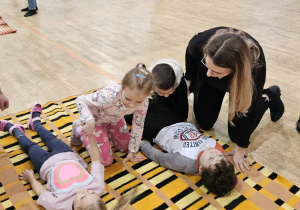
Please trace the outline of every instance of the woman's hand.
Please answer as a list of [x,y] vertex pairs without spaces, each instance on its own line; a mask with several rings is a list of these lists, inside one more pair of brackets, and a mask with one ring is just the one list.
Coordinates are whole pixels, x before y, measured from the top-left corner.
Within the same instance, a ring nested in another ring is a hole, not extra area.
[[191,82],[190,80],[186,80],[187,88],[187,93],[188,97],[190,94],[190,90],[189,90]]
[[123,163],[124,161],[124,163],[128,161],[135,162],[139,162],[144,158],[140,155],[136,155],[138,154],[129,151],[127,156],[124,160]]
[[92,136],[95,129],[95,120],[90,120],[88,121],[83,125],[82,130],[83,135],[87,137],[88,138],[90,138]]
[[1,88],[0,90],[0,109],[3,111],[9,107],[9,101],[5,95],[1,92]]
[[248,171],[250,163],[244,156],[246,152],[246,148],[239,147],[237,144],[230,152],[225,153],[225,155],[229,156],[233,156],[233,160],[235,165],[238,171],[239,170],[244,171],[244,169],[245,167]]
[[19,175],[19,179],[26,181],[32,181],[30,180],[35,179],[33,170],[31,168],[30,170],[26,169]]

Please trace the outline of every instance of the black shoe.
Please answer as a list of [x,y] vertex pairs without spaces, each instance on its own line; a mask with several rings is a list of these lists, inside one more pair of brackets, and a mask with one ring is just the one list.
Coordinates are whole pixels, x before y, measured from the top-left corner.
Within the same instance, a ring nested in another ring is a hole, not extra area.
[[26,17],[27,17],[37,14],[36,10],[28,10],[28,12],[23,16]]
[[298,132],[299,134],[300,132],[300,116],[299,119],[296,124],[296,129]]
[[[30,9],[27,7],[20,10],[23,12],[28,11]],[[36,7],[36,10],[38,10],[38,7]]]
[[276,85],[274,85],[265,90],[265,93],[268,95],[269,99],[269,104],[271,120],[274,122],[278,121],[282,116],[285,110],[284,105],[280,97],[281,93],[280,88]]

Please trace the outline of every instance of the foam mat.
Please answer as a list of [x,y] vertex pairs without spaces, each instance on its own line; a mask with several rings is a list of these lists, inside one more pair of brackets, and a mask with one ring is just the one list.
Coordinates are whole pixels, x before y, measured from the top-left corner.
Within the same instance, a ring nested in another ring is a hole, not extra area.
[[[129,209],[137,209],[141,210],[154,209],[237,209],[245,210],[264,209],[300,209],[300,192],[298,187],[283,177],[269,170],[255,161],[251,161],[252,165],[250,170],[243,173],[236,171],[238,179],[238,183],[234,191],[229,196],[223,197],[218,197],[211,193],[204,187],[200,176],[187,175],[169,170],[146,158],[142,161],[137,163],[128,162],[124,164],[121,159],[126,157],[126,153],[114,152],[114,161],[112,165],[105,168],[105,191],[102,197],[109,209],[115,205],[120,196],[126,194],[133,186],[138,186],[138,195],[131,203]],[[34,168],[27,154],[22,151],[16,139],[8,133],[0,132],[0,209],[44,209],[36,203],[37,197],[28,182],[18,180],[18,174],[25,169]],[[69,145],[73,119],[78,119],[77,109],[75,103],[76,95],[56,102],[50,102],[43,105],[42,124],[56,136]],[[17,123],[22,123],[25,127],[29,117],[30,109],[18,113],[1,118]],[[86,162],[90,164],[90,157],[84,148],[80,146],[76,147],[72,146],[72,149],[80,155]],[[46,150],[48,149],[43,142],[34,131],[27,131],[26,135],[41,146]],[[223,147],[226,152],[232,149],[226,144],[216,139]],[[41,180],[38,179],[44,186],[47,184]],[[37,178],[39,174],[35,174]]]

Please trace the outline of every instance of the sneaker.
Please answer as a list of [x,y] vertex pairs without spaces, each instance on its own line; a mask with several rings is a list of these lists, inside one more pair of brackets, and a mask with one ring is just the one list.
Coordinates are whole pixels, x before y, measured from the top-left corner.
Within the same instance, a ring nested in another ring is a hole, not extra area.
[[[27,7],[20,10],[23,12],[30,10],[29,9],[29,7]],[[36,10],[38,10],[38,7],[36,7]]]
[[78,146],[82,144],[82,142],[78,133],[76,133],[76,131],[77,127],[81,125],[81,124],[80,120],[75,120],[72,125],[71,140],[71,144],[75,146]]
[[280,97],[281,96],[281,92],[279,87],[276,85],[274,85],[265,90],[265,91],[269,98],[269,104],[271,120],[274,122],[278,121],[282,116],[284,112],[285,108],[283,103]]
[[36,10],[28,10],[27,14],[26,12],[24,16],[25,17],[27,17],[32,16],[36,14],[37,14]]
[[299,119],[296,124],[296,129],[298,132],[299,134],[300,132],[300,116]]

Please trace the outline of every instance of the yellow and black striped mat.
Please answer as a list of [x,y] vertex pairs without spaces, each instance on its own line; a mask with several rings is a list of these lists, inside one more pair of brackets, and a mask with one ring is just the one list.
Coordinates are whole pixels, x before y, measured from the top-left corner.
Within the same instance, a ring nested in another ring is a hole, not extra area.
[[[102,198],[106,203],[109,209],[115,205],[120,196],[126,193],[134,186],[138,186],[138,195],[128,208],[141,210],[154,209],[239,209],[245,210],[264,209],[268,210],[273,209],[300,209],[300,193],[299,188],[289,181],[284,178],[253,161],[253,165],[250,170],[244,173],[236,172],[239,181],[237,186],[230,196],[224,197],[218,197],[207,191],[202,182],[200,176],[193,176],[175,172],[166,169],[146,158],[142,161],[138,163],[134,163],[128,162],[123,164],[122,159],[126,154],[116,152],[114,155],[114,163],[110,166],[105,168],[105,191]],[[37,198],[30,185],[27,182],[18,180],[18,175],[25,169],[34,168],[27,154],[22,151],[16,139],[12,136],[6,133],[0,132],[0,209],[43,209],[35,203]],[[50,102],[43,106],[42,124],[61,140],[69,144],[73,120],[78,118],[77,110],[75,104],[76,95],[57,102]],[[25,125],[29,118],[30,109],[22,112],[2,118],[11,121]],[[34,131],[27,131],[26,135],[45,149],[48,149]],[[90,163],[90,157],[84,148],[80,147],[71,147],[83,157],[87,163]],[[219,141],[226,151],[230,150],[229,146]],[[45,185],[45,182],[38,180]]]

